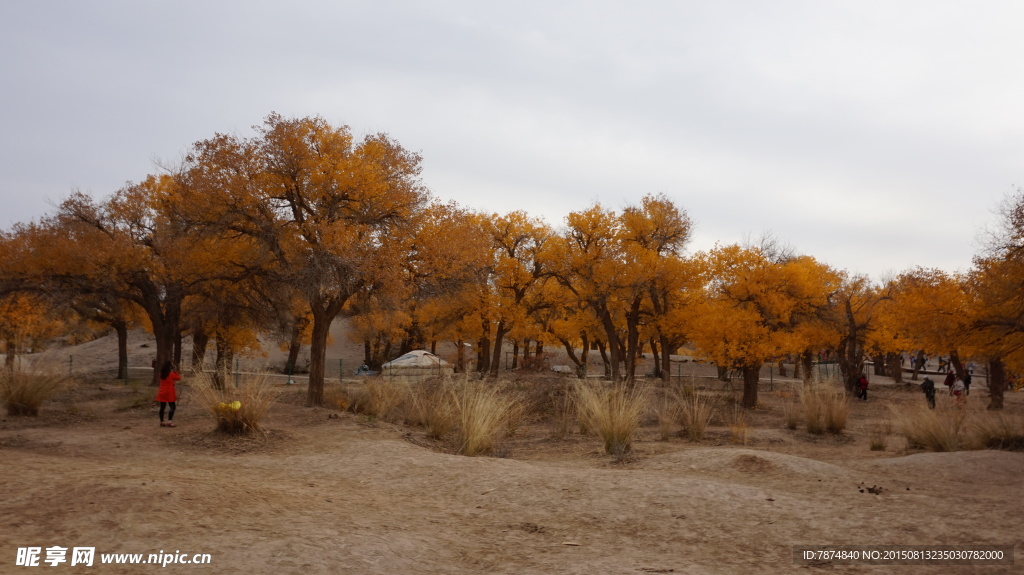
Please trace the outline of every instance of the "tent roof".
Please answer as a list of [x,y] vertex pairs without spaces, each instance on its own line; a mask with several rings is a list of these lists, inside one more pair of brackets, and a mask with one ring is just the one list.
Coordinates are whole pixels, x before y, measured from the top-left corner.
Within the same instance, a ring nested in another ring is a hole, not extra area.
[[435,355],[423,350],[414,350],[384,364],[384,367],[410,367],[445,366],[451,365],[449,363]]

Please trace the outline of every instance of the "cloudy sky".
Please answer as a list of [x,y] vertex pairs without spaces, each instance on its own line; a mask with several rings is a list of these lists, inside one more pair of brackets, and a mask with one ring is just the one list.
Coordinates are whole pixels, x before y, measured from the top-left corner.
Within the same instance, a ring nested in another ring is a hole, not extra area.
[[0,228],[39,217],[75,188],[102,197],[180,158],[191,143],[223,131],[245,135],[272,110],[288,116],[318,115],[361,134],[383,131],[424,156],[424,182],[441,198],[486,211],[524,209],[558,226],[566,214],[598,202],[616,210],[650,193],[665,193],[697,222],[693,251],[769,232],[831,265],[876,277],[915,266],[966,269],[978,247],[976,239],[1002,198],[1024,182],[1024,4],[1018,2],[626,1],[295,1],[0,0]]

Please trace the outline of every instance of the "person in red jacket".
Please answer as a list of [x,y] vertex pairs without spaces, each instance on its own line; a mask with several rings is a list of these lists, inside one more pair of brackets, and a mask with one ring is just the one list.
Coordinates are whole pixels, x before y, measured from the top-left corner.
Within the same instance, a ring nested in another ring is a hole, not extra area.
[[867,391],[869,383],[866,375],[862,373],[857,383],[858,390],[857,391],[856,397],[865,401],[867,401]]
[[[181,379],[179,375],[172,368],[172,362],[168,361],[161,367],[159,389],[155,400],[159,402],[160,427],[176,427],[172,420],[175,412],[177,395],[176,394],[175,382]],[[164,423],[165,409],[169,404],[168,421]]]

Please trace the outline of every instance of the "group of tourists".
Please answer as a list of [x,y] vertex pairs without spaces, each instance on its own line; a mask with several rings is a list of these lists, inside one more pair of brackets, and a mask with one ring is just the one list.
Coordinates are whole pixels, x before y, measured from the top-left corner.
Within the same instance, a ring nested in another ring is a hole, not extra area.
[[[968,371],[962,379],[954,370],[950,369],[947,374],[943,383],[947,387],[949,395],[955,399],[957,405],[963,405],[969,395],[972,378],[972,374]],[[935,382],[926,377],[920,386],[926,397],[929,407],[935,409],[935,397],[936,391]]]

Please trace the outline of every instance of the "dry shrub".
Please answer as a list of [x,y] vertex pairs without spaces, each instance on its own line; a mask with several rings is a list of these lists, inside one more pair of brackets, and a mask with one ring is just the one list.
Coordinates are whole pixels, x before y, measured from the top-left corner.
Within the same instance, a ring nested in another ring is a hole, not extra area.
[[0,371],[0,399],[3,403],[9,416],[37,416],[42,403],[73,384],[64,366],[48,359],[40,358],[26,366],[20,365],[14,368]]
[[888,434],[884,425],[878,425],[873,427],[869,435],[870,451],[885,451],[887,446]]
[[914,406],[894,413],[894,418],[907,440],[909,447],[941,452],[958,450],[965,443],[967,411],[946,401],[938,401],[935,410],[923,405]]
[[682,395],[679,399],[679,420],[689,439],[693,441],[698,441],[702,439],[704,432],[714,416],[717,409],[715,397],[700,394],[691,389],[689,393]]
[[495,446],[502,435],[509,435],[509,429],[515,429],[523,411],[518,407],[516,398],[505,392],[505,385],[491,380],[471,379],[467,377],[457,381],[446,382],[452,407],[457,425],[457,441],[459,453],[470,456],[491,451]]
[[666,391],[662,396],[661,400],[654,408],[654,412],[658,422],[660,440],[665,441],[669,439],[675,427],[681,418],[681,409],[678,397],[672,391]]
[[573,397],[571,383],[563,382],[561,387],[557,394],[552,395],[552,426],[551,437],[561,439],[570,434],[574,424],[578,419],[575,403]]
[[833,434],[840,434],[845,429],[848,419],[851,407],[849,399],[844,392],[837,392],[833,391],[824,393],[822,399],[825,411],[825,423],[827,431]]
[[806,387],[801,391],[800,400],[800,406],[805,416],[808,432],[815,434],[821,434],[827,431],[834,434],[838,434],[845,430],[851,406],[845,392],[833,390],[823,386],[815,386],[813,387]]
[[746,445],[748,441],[749,427],[746,421],[745,412],[738,405],[734,405],[732,416],[729,423],[730,435],[731,440],[735,443]]
[[784,417],[786,426],[788,429],[793,430],[797,429],[802,414],[798,403],[794,401],[786,401],[783,406]]
[[1024,418],[1011,416],[1004,413],[987,413],[976,419],[971,427],[971,442],[975,447],[985,449],[995,449],[1019,451],[1024,450]]
[[273,387],[270,376],[263,374],[241,376],[237,387],[229,383],[221,389],[217,389],[212,376],[205,374],[198,374],[191,380],[191,385],[196,391],[196,396],[201,405],[213,416],[217,424],[216,429],[220,432],[238,434],[244,433],[249,434],[262,430],[260,422],[281,391]]
[[423,427],[428,437],[435,439],[441,439],[457,426],[454,410],[450,398],[450,379],[431,378],[413,385],[408,386],[404,403],[406,423]]
[[394,415],[402,404],[406,394],[407,384],[392,381],[388,381],[383,378],[374,378],[366,381],[365,388],[366,393],[363,413],[383,420],[387,420]]
[[349,408],[351,401],[343,388],[338,385],[325,385],[323,401],[324,407],[340,411],[345,411]]
[[619,459],[623,459],[630,450],[635,432],[641,424],[646,407],[647,389],[640,385],[617,384],[608,387],[579,381],[576,385],[576,404],[582,428],[594,431],[603,439],[605,451]]

